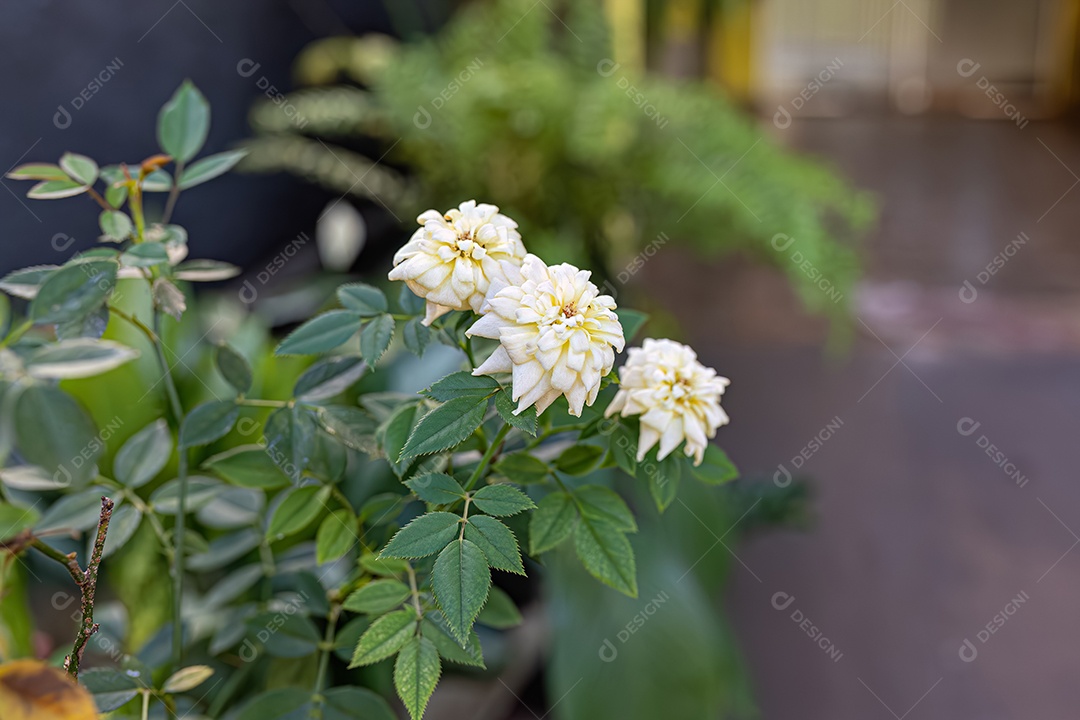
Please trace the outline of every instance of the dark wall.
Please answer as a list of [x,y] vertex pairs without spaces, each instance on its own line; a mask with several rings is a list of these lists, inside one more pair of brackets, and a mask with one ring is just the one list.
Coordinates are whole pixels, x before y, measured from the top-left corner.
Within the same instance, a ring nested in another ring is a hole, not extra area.
[[[225,150],[250,134],[246,113],[262,92],[256,83],[262,76],[282,90],[290,90],[291,62],[306,44],[319,37],[372,31],[393,32],[383,1],[271,0],[243,3],[206,0],[150,0],[145,2],[45,0],[31,3],[4,3],[0,8],[0,54],[4,69],[4,110],[0,115],[0,167],[5,172],[21,161],[56,161],[64,151],[83,152],[104,164],[122,161],[134,163],[156,152],[155,127],[157,111],[183,79],[191,78],[212,103],[213,123],[204,153]],[[248,266],[307,228],[327,201],[326,194],[292,178],[232,175],[183,193],[174,220],[188,228],[193,256],[212,256]],[[76,250],[92,246],[98,233],[96,206],[85,197],[39,202],[24,197],[31,184],[4,179],[0,200],[0,273],[32,264],[60,262]],[[237,71],[238,62],[247,59],[261,66],[247,78]],[[53,237],[61,233],[76,240],[68,246]]]

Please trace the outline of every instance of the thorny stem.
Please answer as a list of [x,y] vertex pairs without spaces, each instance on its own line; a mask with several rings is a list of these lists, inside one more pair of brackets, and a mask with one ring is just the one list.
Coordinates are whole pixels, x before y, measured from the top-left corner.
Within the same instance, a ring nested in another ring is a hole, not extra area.
[[86,570],[81,569],[76,559],[75,553],[65,555],[35,537],[31,542],[31,546],[64,566],[68,571],[79,588],[81,596],[81,615],[80,626],[74,642],[72,652],[65,658],[64,667],[73,678],[77,678],[85,648],[91,637],[99,629],[93,618],[94,602],[99,569],[107,533],[114,505],[113,501],[104,495],[101,499],[101,508],[96,536]]
[[488,464],[499,450],[511,428],[510,424],[504,424],[503,426],[492,440],[476,468],[470,477],[464,489],[468,491],[472,489],[483,474]]
[[468,512],[471,499],[470,495],[466,495],[462,518],[460,522],[459,542],[463,540],[464,533],[468,518]]

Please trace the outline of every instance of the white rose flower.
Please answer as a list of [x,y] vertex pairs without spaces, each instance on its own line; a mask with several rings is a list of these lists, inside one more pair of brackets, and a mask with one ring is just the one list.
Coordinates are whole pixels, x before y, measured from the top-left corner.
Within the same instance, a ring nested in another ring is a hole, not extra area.
[[618,413],[623,416],[640,415],[640,434],[637,458],[641,462],[649,450],[659,442],[658,460],[665,458],[685,440],[685,455],[693,457],[695,466],[701,464],[709,439],[715,436],[717,428],[730,421],[720,404],[720,399],[730,381],[700,363],[691,347],[666,339],[645,339],[642,347],[629,349],[627,361],[620,371],[620,388],[605,413],[606,418]]
[[525,255],[525,249],[515,221],[499,213],[497,206],[467,201],[444,215],[429,209],[416,219],[421,226],[395,255],[389,280],[403,280],[413,292],[427,300],[424,325],[429,325],[438,317],[452,310],[480,310],[492,280],[506,280],[507,274],[520,265]]
[[622,327],[615,312],[616,305],[612,296],[599,294],[598,287],[589,280],[591,273],[566,264],[549,266],[530,253],[508,284],[494,283],[482,316],[465,334],[500,340],[500,345],[484,363],[474,370],[473,375],[512,373],[512,400],[519,402],[515,415],[534,404],[540,414],[561,395],[566,395],[572,416],[580,416],[583,406],[595,402],[602,378],[612,369],[615,353],[625,347]]

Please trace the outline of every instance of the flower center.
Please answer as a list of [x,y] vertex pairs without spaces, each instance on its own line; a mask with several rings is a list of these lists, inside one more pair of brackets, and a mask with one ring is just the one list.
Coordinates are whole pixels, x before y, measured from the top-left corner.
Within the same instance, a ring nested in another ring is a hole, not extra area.
[[563,306],[561,310],[561,314],[566,318],[570,318],[575,316],[578,311],[575,302],[571,301]]

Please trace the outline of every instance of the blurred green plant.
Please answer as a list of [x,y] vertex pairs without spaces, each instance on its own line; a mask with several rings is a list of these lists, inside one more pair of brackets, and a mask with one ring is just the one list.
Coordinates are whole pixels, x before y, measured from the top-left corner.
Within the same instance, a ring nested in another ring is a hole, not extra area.
[[778,147],[714,87],[695,81],[636,75],[611,59],[606,22],[599,1],[553,2],[537,8],[532,0],[494,0],[467,5],[436,37],[400,44],[384,36],[330,39],[313,44],[298,57],[295,74],[306,88],[260,103],[251,113],[257,134],[242,167],[254,171],[288,170],[338,192],[376,201],[406,220],[427,208],[449,206],[462,197],[483,197],[520,221],[526,242],[539,253],[589,264],[608,291],[616,292],[663,244],[684,245],[712,257],[741,251],[783,269],[807,306],[838,319],[847,317],[845,303],[859,270],[853,241],[874,217],[871,202],[823,166]]

